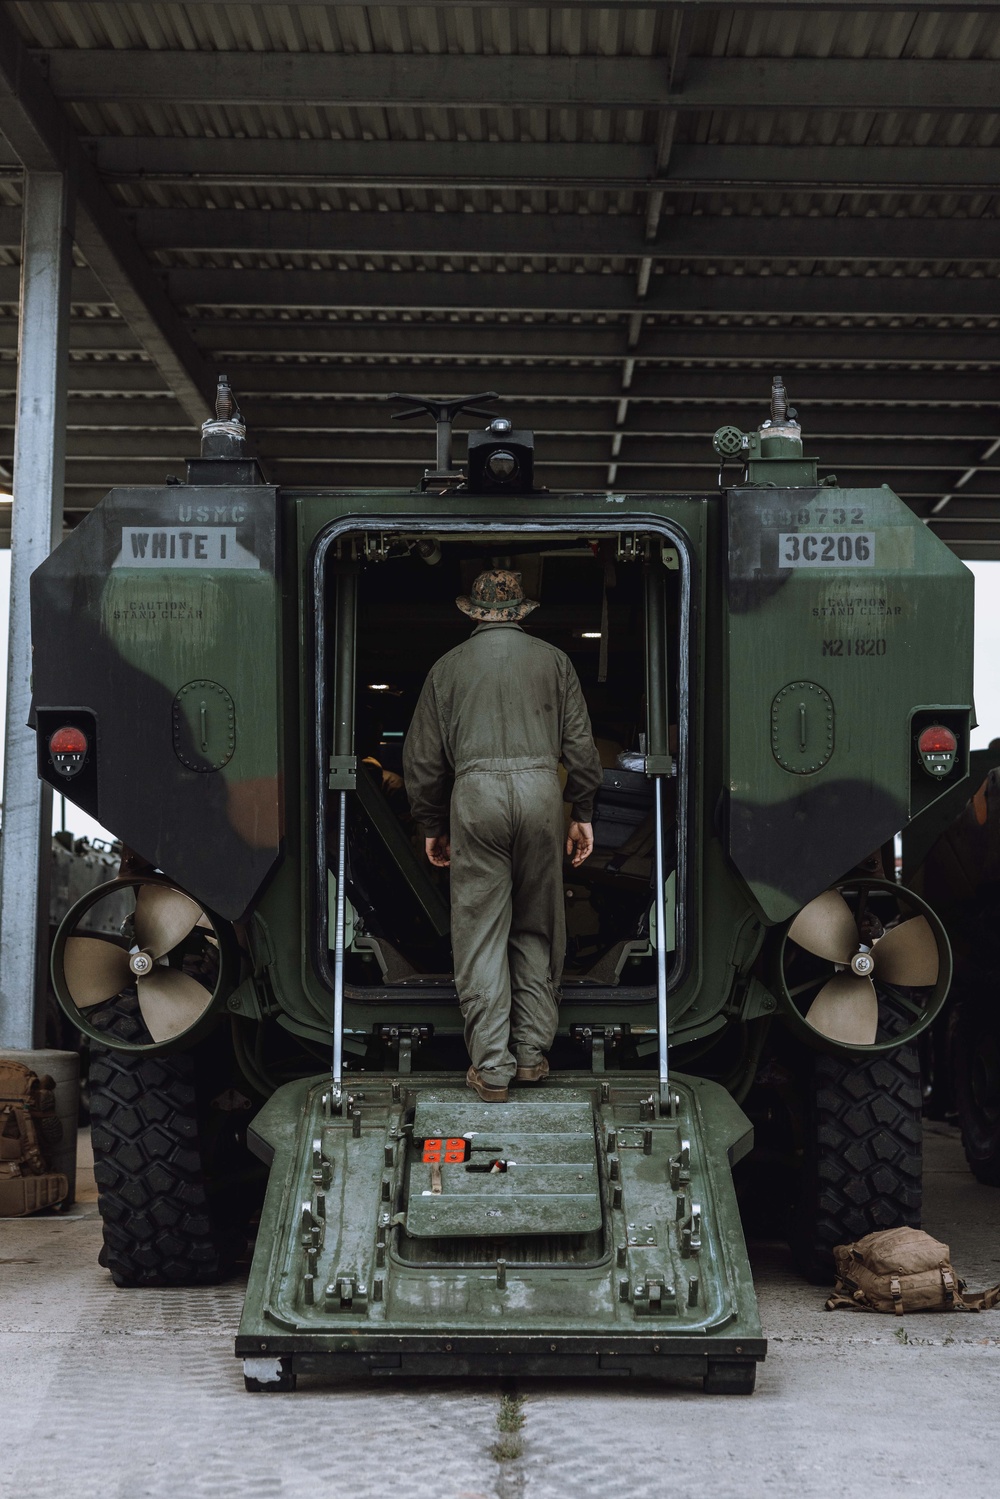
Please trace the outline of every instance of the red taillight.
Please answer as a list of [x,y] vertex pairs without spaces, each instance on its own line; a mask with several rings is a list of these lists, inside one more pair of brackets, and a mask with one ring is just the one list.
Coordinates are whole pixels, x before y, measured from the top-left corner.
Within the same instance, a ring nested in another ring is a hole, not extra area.
[[80,773],[87,762],[89,745],[86,735],[78,728],[66,725],[55,731],[50,737],[48,744],[51,765],[58,775],[68,781]]
[[56,755],[68,754],[75,755],[85,755],[88,748],[88,742],[86,737],[79,729],[69,726],[65,726],[54,732],[49,741],[49,749],[51,754]]
[[957,737],[950,729],[942,725],[932,725],[922,731],[918,739],[918,750],[922,755],[941,754],[955,755],[958,747]]

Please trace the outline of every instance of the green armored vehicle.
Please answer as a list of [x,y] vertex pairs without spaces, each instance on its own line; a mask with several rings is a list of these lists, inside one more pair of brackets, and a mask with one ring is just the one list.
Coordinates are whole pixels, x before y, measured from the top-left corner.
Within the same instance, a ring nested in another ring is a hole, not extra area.
[[[888,488],[849,490],[818,474],[779,378],[759,431],[719,430],[720,488],[712,493],[551,492],[535,483],[533,436],[472,401],[409,401],[438,422],[437,463],[413,489],[298,491],[264,483],[227,386],[184,484],[111,491],[33,577],[35,713],[40,775],[111,829],[126,847],[118,880],[78,902],[55,940],[52,977],[63,1005],[96,1046],[90,1086],[107,1266],[119,1286],[211,1282],[231,1270],[260,1211],[238,1351],[251,1390],[288,1390],[302,1374],[567,1374],[701,1377],[708,1391],[750,1392],[764,1350],[732,1174],[758,1132],[764,1169],[740,1168],[744,1210],[760,1210],[783,1163],[795,1172],[790,1228],[802,1268],[823,1275],[834,1241],[919,1216],[919,1079],[912,1042],[942,1006],[951,968],[946,936],[931,910],[893,880],[892,839],[966,776],[971,712],[972,576]],[[426,863],[399,775],[402,738],[427,669],[469,629],[453,602],[482,568],[516,568],[540,607],[528,623],[572,656],[586,694],[603,767],[592,858],[564,875],[569,943],[551,1077],[498,1106],[471,1094],[451,967],[447,875]],[[451,423],[464,406],[486,426],[470,434],[467,465],[452,464]],[[126,893],[129,914],[108,936],[101,908]]]

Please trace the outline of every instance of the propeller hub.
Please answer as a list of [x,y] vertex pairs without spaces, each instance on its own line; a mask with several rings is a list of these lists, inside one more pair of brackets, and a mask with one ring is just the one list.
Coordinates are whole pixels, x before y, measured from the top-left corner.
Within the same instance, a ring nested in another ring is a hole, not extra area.
[[133,975],[137,977],[147,976],[153,969],[153,959],[147,951],[138,951],[129,956],[129,967]]
[[869,978],[874,970],[874,961],[871,952],[866,950],[860,950],[852,959],[850,965],[851,971],[858,977]]

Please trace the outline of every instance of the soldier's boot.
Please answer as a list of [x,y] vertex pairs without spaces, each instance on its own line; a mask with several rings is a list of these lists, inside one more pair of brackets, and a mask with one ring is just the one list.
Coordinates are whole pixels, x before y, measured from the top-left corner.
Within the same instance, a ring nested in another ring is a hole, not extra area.
[[475,1066],[470,1066],[467,1073],[467,1085],[475,1091],[484,1102],[508,1102],[508,1090],[506,1085],[500,1086],[488,1083],[482,1080]]
[[550,1067],[547,1059],[543,1056],[537,1063],[529,1064],[519,1064],[516,1069],[515,1080],[519,1082],[538,1083],[549,1075]]

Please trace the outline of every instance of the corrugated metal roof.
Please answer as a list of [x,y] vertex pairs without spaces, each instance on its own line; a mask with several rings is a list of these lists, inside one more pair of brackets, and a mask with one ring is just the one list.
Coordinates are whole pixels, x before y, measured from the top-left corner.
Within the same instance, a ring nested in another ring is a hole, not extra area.
[[[766,402],[769,372],[780,365],[816,447],[838,472],[888,481],[966,555],[1000,554],[1000,466],[991,450],[998,430],[1000,113],[978,66],[1000,58],[999,8],[819,8],[747,3],[728,7],[614,6],[105,4],[21,3],[5,7],[210,366],[224,361],[274,477],[299,483],[415,478],[430,438],[389,428],[377,399],[395,385],[499,388],[538,422],[541,468],[547,483],[713,485],[710,433],[727,413],[746,420]],[[74,301],[67,509],[75,517],[113,480],[155,480],[179,460],[190,424],[158,366],[85,270]],[[12,453],[16,238],[0,252],[0,481]],[[346,104],[313,63],[372,68],[370,93]],[[552,97],[520,104],[518,76],[551,68]],[[15,224],[20,186],[13,162],[0,175],[0,216]],[[592,76],[640,102],[610,107]],[[426,63],[443,58],[439,89],[422,86]],[[215,71],[215,54],[240,54]]]

